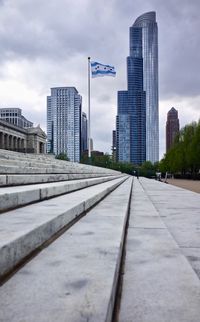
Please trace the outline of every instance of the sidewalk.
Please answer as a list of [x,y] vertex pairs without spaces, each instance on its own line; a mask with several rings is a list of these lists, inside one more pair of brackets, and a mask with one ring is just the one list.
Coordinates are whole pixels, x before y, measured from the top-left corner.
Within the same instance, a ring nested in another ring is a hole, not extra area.
[[127,236],[126,253],[120,311],[118,322],[199,322],[200,310],[200,234],[200,195],[165,183],[143,178],[134,181],[129,224]]

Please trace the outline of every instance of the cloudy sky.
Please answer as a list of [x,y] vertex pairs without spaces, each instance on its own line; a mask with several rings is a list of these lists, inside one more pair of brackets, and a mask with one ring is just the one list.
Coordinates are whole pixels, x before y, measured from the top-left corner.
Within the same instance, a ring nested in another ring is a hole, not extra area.
[[57,86],[75,86],[83,98],[83,111],[87,112],[87,57],[91,55],[91,59],[102,63],[115,65],[117,73],[117,78],[97,78],[91,80],[91,128],[94,145],[94,149],[110,153],[111,141],[111,133],[115,126],[115,118],[117,111],[117,91],[126,89],[126,58],[129,53],[129,28],[138,16],[148,11],[156,11],[159,34],[159,103],[160,125],[160,158],[165,151],[165,125],[167,111],[173,106],[178,110],[181,127],[187,123],[200,118],[200,23],[199,15],[200,9],[200,0],[194,0],[79,0],[0,0],[0,107],[21,107],[25,117],[39,125],[46,131],[46,96],[50,94],[50,88]]

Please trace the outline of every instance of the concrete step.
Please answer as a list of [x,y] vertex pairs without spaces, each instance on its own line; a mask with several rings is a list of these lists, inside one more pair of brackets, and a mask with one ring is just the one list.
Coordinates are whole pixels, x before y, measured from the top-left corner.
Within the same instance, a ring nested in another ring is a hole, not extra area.
[[7,165],[7,166],[0,165],[0,173],[3,174],[44,174],[42,173],[47,174],[65,173],[69,173],[71,172],[70,169],[56,168],[58,169],[52,169],[52,167],[48,168],[28,167],[28,166],[24,168],[25,167],[20,167],[20,163],[18,166]]
[[127,176],[119,178],[74,192],[69,194],[31,205],[5,213],[0,216],[0,228],[1,232],[0,237],[0,275],[1,277],[11,270],[28,255],[58,232],[61,229],[93,206],[128,178]]
[[130,178],[121,185],[96,206],[84,217],[23,267],[9,280],[0,288],[0,321],[13,322],[25,321],[32,322],[53,322],[57,321],[62,322],[82,322],[86,321],[105,322],[111,322],[120,264],[131,189],[132,178]]
[[[55,168],[61,168],[60,164],[54,161],[55,162],[51,162],[51,160],[34,160],[28,159],[30,160],[18,159],[0,159],[0,165],[3,166],[18,166],[20,165],[22,167],[33,167],[44,168],[48,167]],[[67,163],[62,165],[65,168],[76,168],[72,165]]]
[[[118,321],[123,322],[131,321],[138,322],[199,322],[199,317],[200,281],[170,233],[146,192],[148,190],[154,197],[157,202],[157,206],[166,211],[165,203],[169,202],[168,195],[169,186],[161,183],[157,183],[151,180],[141,178],[139,182],[136,178],[134,181],[126,247],[126,255],[123,279],[122,294]],[[169,203],[169,215],[172,210],[172,204]]]
[[70,180],[75,180],[91,178],[96,178],[105,176],[110,177],[114,176],[110,174],[92,173],[85,174],[83,173],[78,173],[64,174],[60,173],[62,174],[36,174],[32,175],[28,174],[8,174],[0,175],[0,186],[15,186],[20,185],[35,184],[39,183],[56,182]]
[[26,154],[10,151],[4,150],[0,150],[0,151],[4,151],[4,153],[0,152],[0,163],[1,167],[0,169],[0,173],[5,173],[5,171],[7,171],[5,166],[17,167],[42,168],[58,168],[59,170],[64,168],[69,169],[73,171],[76,170],[80,172],[84,172],[86,173],[90,172],[105,173],[116,174],[120,172],[114,170],[88,165],[66,161],[58,160],[47,155],[44,155]]
[[58,168],[46,167],[42,168],[34,167],[21,167],[20,165],[18,166],[12,166],[6,165],[8,166],[1,166],[0,164],[0,174],[55,174],[74,173],[95,173],[108,174],[112,175],[113,174],[118,174],[121,172],[113,172],[106,169],[102,168],[102,170],[98,171],[92,167],[88,170],[89,169],[76,168],[78,169],[70,168]]
[[33,158],[38,159],[47,159],[47,158],[51,159],[55,159],[55,156],[51,154],[43,154],[27,153],[23,153],[9,150],[5,150],[0,148],[0,159],[1,157],[5,158],[9,158],[10,156],[12,159],[14,155],[14,158],[21,157],[33,159]]
[[61,182],[51,183],[47,183],[25,186],[8,187],[0,188],[0,213],[8,210],[26,205],[34,202],[38,202],[49,198],[54,197],[87,187],[98,184],[115,179],[120,176],[113,176],[109,177],[104,177],[92,179],[88,179],[74,180]]
[[85,165],[66,162],[59,162],[53,161],[55,162],[47,161],[40,161],[28,160],[6,159],[0,159],[0,165],[1,167],[10,166],[19,167],[40,168],[48,168],[57,169],[55,168],[62,169],[66,169],[70,171],[78,170],[80,171],[87,172],[85,171],[93,172],[94,170],[99,172],[106,171],[111,171],[112,173],[112,170],[103,168],[105,169],[104,170],[101,168]]

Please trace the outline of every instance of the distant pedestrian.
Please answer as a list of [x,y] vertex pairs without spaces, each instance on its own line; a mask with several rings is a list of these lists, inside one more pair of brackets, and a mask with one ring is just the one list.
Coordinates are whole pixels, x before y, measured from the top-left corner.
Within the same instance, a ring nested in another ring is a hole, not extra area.
[[161,172],[156,172],[156,180],[161,181]]

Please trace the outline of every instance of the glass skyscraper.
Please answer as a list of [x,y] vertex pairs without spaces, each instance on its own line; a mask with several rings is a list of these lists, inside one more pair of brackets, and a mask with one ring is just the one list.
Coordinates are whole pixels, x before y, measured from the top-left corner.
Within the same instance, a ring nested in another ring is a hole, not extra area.
[[119,161],[126,162],[130,162],[136,164],[141,164],[145,161],[148,160],[154,163],[159,160],[159,143],[158,120],[158,50],[157,27],[155,12],[149,12],[140,16],[130,28],[130,54],[127,58],[127,83],[128,91],[118,91],[118,98],[117,133],[117,157]]
[[143,66],[143,70],[144,90],[146,93],[146,160],[150,161],[153,163],[159,160],[159,125],[158,102],[158,31],[155,12],[147,12],[136,19],[136,20],[133,26],[142,29],[142,46]]
[[61,153],[66,153],[70,161],[75,162],[80,162],[81,140],[81,105],[82,99],[75,87],[57,87],[55,88],[51,88],[51,96],[47,96],[47,152],[53,153],[57,155]]

